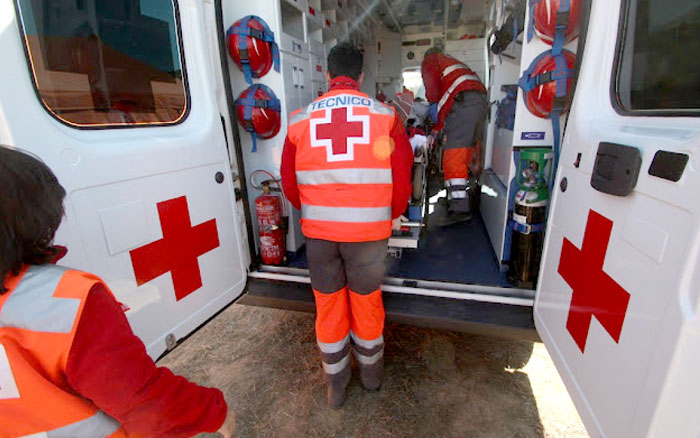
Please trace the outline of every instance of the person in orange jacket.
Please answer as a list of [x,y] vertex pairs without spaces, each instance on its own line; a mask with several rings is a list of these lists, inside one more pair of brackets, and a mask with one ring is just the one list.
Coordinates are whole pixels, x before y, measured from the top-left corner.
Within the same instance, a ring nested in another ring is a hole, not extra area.
[[363,56],[359,49],[348,43],[340,43],[329,52],[326,76],[331,90],[310,104],[292,113],[289,118],[288,131],[282,155],[281,172],[283,189],[290,202],[302,212],[301,227],[306,239],[306,248],[317,313],[316,332],[325,379],[328,384],[328,402],[334,408],[340,407],[345,402],[345,390],[350,378],[350,352],[352,344],[363,385],[368,390],[379,389],[383,378],[384,324],[385,315],[380,287],[384,276],[388,240],[392,231],[392,220],[397,225],[407,205],[411,190],[410,179],[413,153],[401,121],[393,108],[367,96],[358,90],[363,78]]
[[64,214],[63,205],[65,191],[49,168],[39,160],[21,151],[0,145],[0,287],[0,437],[38,436],[49,437],[188,437],[203,432],[218,432],[225,438],[233,437],[235,418],[218,389],[201,387],[153,363],[143,344],[132,332],[122,309],[106,285],[97,276],[53,264],[63,254],[51,243]]
[[487,104],[486,89],[476,73],[467,66],[451,56],[442,53],[441,49],[435,47],[427,50],[421,65],[421,71],[427,98],[430,103],[431,115],[435,124],[433,131],[442,131],[444,135],[442,159],[442,164],[448,199],[448,210],[453,217],[468,218],[469,208],[468,190],[469,166],[473,156],[475,140],[478,138],[487,114]]

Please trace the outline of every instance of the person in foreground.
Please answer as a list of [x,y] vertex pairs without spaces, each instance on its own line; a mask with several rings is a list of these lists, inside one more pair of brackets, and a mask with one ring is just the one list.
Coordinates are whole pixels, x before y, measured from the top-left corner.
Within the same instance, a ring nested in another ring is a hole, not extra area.
[[283,190],[292,204],[301,211],[301,229],[306,238],[306,249],[316,307],[316,333],[331,407],[341,407],[345,400],[345,390],[350,378],[350,352],[352,343],[363,386],[370,390],[379,389],[383,379],[384,323],[385,315],[380,287],[385,273],[385,259],[393,222],[396,228],[407,205],[411,190],[410,179],[413,153],[401,121],[392,107],[385,105],[361,92],[363,56],[359,49],[348,43],[340,43],[329,52],[326,76],[331,90],[307,106],[292,113],[282,156],[281,171]]
[[226,438],[233,436],[235,417],[228,409],[221,391],[196,385],[164,368],[158,368],[147,354],[143,343],[133,334],[121,307],[105,284],[96,276],[54,264],[61,254],[52,242],[64,214],[63,203],[65,192],[50,169],[39,160],[21,151],[0,145],[0,437],[187,437],[203,432],[218,432]]

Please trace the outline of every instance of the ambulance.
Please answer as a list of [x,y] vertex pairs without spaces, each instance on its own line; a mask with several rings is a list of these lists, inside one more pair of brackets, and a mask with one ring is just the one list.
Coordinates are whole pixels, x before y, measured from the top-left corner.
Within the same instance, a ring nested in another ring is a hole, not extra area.
[[55,241],[69,249],[61,264],[97,274],[107,282],[152,357],[158,358],[232,302],[312,312],[314,306],[298,214],[278,190],[279,169],[289,113],[310,104],[325,92],[326,53],[338,42],[350,40],[363,48],[365,64],[362,92],[391,100],[405,88],[422,97],[420,65],[426,50],[435,46],[473,68],[487,87],[491,104],[480,145],[481,167],[472,223],[436,228],[429,219],[442,194],[427,190],[417,196],[419,236],[387,260],[387,277],[382,287],[389,321],[544,342],[591,436],[612,437],[696,437],[700,435],[700,252],[700,3],[696,0],[133,0],[0,0],[0,143],[26,150],[50,165],[67,191],[65,217]]

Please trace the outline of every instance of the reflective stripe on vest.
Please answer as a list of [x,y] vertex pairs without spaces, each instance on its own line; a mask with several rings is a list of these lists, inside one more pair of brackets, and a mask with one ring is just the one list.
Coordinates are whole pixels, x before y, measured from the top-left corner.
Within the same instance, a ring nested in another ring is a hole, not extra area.
[[318,170],[296,171],[298,184],[303,185],[336,184],[392,184],[392,169],[338,169]]
[[0,327],[10,327],[42,332],[61,333],[71,333],[81,303],[80,299],[68,298],[58,298],[53,296],[59,282],[68,269],[52,265],[42,265],[40,266],[30,266],[23,275],[19,283],[9,297],[0,311]]
[[462,69],[471,70],[467,65],[459,63],[446,67],[442,73],[442,77],[444,78],[448,76],[450,74],[459,69]]
[[96,414],[85,419],[54,430],[25,436],[20,438],[73,438],[78,437],[105,438],[112,434],[120,428],[120,424],[114,419],[106,414],[102,411],[98,411]]
[[469,74],[464,74],[464,75],[457,77],[447,90],[443,95],[438,104],[438,114],[442,108],[448,101],[451,95],[459,85],[463,84],[462,83],[470,80],[475,81],[481,81],[477,75]]
[[386,221],[391,220],[391,207],[334,207],[318,206],[302,204],[302,218],[306,219],[324,221],[350,223],[368,223]]

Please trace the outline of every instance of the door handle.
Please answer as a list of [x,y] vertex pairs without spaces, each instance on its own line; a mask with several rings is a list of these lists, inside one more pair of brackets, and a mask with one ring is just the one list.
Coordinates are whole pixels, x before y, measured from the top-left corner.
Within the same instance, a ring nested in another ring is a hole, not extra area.
[[299,82],[301,90],[302,89],[304,89],[304,70],[301,68],[299,68],[299,72],[300,78]]
[[295,65],[293,68],[293,76],[292,74],[293,79],[294,87],[297,88],[299,87],[297,75],[297,68]]
[[642,162],[641,154],[639,148],[612,143],[602,142],[599,145],[592,175],[590,183],[593,188],[603,193],[623,197],[629,195],[635,187],[639,176]]

